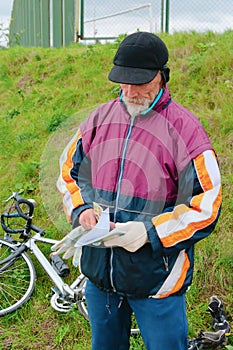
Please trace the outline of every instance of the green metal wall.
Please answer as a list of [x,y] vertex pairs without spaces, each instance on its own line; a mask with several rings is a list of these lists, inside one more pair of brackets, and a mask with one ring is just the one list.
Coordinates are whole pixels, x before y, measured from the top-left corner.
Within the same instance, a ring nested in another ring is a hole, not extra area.
[[75,34],[75,0],[14,0],[13,5],[10,28],[10,46],[20,45],[29,47],[34,46],[51,47],[49,46],[57,47],[66,46],[74,42]]

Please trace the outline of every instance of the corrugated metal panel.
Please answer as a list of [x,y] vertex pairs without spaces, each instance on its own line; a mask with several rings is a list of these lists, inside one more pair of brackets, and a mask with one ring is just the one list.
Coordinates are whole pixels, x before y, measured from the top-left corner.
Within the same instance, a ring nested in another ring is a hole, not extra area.
[[40,8],[40,1],[34,0],[33,1],[33,13],[34,37],[34,42],[33,46],[41,46],[41,37],[42,35],[41,30],[41,26],[40,15],[41,17]]
[[75,20],[75,7],[74,0],[65,0],[63,3],[63,46],[66,46],[74,42]]
[[62,46],[63,29],[63,25],[62,6],[62,0],[53,0],[52,13],[52,25],[53,33],[52,32],[53,39],[53,47],[58,47]]
[[[55,47],[67,46],[75,40],[75,6],[76,0],[14,0],[12,14],[13,19],[10,25],[10,45],[33,46],[39,46],[48,47],[52,44]],[[52,6],[52,12],[49,11]]]
[[22,27],[21,25],[22,31],[22,42],[23,46],[28,46],[28,16],[27,11],[28,5],[27,7],[28,1],[29,0],[21,0],[22,4],[22,10],[23,14],[22,19]]
[[41,35],[41,41],[40,45],[44,47],[49,47],[50,45],[50,1],[48,0],[40,0],[40,17]]

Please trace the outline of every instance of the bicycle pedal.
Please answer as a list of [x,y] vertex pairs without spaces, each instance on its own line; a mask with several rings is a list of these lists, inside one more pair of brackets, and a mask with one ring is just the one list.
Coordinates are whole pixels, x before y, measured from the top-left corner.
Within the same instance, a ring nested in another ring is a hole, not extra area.
[[62,259],[59,255],[51,254],[50,257],[51,264],[54,269],[58,274],[59,276],[64,277],[68,276],[70,272],[70,270],[69,268]]
[[227,343],[226,338],[225,332],[222,330],[217,331],[219,332],[207,332],[209,331],[204,332],[200,332],[196,338],[192,339],[189,340],[189,343],[188,350],[215,350],[219,350],[223,348],[226,344]]
[[208,311],[209,311],[211,315],[212,319],[212,328],[216,331],[220,330],[224,330],[227,337],[228,336],[229,336],[231,332],[229,323],[226,317],[226,316],[223,303],[217,296],[212,296],[210,299],[207,312]]

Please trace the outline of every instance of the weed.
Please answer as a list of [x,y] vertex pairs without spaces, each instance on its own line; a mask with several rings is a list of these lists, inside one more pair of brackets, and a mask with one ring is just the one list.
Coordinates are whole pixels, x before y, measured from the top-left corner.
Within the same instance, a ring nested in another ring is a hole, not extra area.
[[65,324],[63,327],[63,325],[58,328],[58,333],[55,340],[56,344],[61,344],[61,343],[66,336],[70,331],[70,326],[69,324]]
[[8,110],[7,113],[7,118],[12,119],[20,114],[20,113],[17,109],[13,108],[15,109]]
[[67,117],[65,114],[61,113],[57,113],[53,115],[52,116],[47,128],[48,131],[51,132],[55,131],[60,125]]

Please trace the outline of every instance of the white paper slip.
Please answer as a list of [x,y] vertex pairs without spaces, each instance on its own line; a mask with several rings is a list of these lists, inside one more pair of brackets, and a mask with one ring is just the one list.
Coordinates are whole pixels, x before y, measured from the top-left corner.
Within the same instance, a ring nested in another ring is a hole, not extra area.
[[84,245],[88,245],[94,242],[98,241],[103,238],[109,233],[110,229],[109,209],[108,207],[106,210],[102,211],[99,220],[96,225],[93,229],[83,234],[78,240],[75,244],[74,247],[79,247]]
[[118,229],[113,229],[111,232],[110,229],[109,208],[108,208],[102,212],[99,220],[96,225],[93,229],[89,231],[84,233],[77,241],[74,246],[75,247],[79,247],[92,244],[101,241],[101,239],[108,237],[108,239],[109,239],[115,236],[119,236],[125,234],[126,232],[119,231]]

